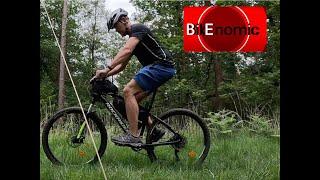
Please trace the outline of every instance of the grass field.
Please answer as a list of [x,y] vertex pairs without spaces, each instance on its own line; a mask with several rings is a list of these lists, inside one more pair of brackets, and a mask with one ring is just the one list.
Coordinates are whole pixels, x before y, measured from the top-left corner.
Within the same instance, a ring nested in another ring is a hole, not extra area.
[[[280,144],[278,138],[264,136],[248,132],[244,130],[231,135],[212,138],[210,152],[202,167],[195,168],[178,165],[180,164],[164,161],[151,163],[148,157],[142,154],[137,153],[126,147],[118,147],[109,141],[106,152],[102,158],[102,162],[108,179],[115,179],[119,180],[126,179],[134,180],[143,179],[169,180],[186,179],[222,179],[229,180],[237,179],[241,180],[252,179],[280,179],[279,175],[280,169]],[[58,166],[52,165],[45,155],[41,146],[40,149],[40,177],[44,180],[50,179],[81,180],[97,180],[104,179],[98,162],[96,165],[70,166]]]

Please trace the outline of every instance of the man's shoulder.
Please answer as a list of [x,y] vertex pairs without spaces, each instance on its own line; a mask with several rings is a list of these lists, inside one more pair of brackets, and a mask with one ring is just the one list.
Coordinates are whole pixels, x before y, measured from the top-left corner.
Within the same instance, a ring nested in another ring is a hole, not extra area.
[[138,23],[136,24],[132,24],[131,28],[133,29],[131,30],[135,32],[140,31],[150,31],[150,30],[147,26],[143,24]]

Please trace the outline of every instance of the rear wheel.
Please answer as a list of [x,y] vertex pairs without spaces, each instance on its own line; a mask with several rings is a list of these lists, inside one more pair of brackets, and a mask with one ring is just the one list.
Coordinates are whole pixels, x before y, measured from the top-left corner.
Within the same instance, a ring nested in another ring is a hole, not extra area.
[[[85,124],[83,132],[79,137],[79,131],[81,127],[85,121],[80,107],[72,107],[63,109],[56,113],[45,125],[42,134],[42,143],[44,151],[49,160],[53,163],[59,165],[65,164],[68,165],[78,165],[90,163],[94,163],[98,160],[89,131]],[[101,120],[94,113],[90,113],[86,117],[90,126],[95,144],[98,150],[100,158],[104,154],[107,144],[107,133],[105,128]]]
[[155,120],[152,126],[149,134],[147,138],[147,144],[152,144],[152,139],[150,135],[157,127],[157,129],[165,132],[164,136],[156,143],[173,142],[178,142],[171,145],[155,146],[153,150],[148,150],[148,155],[151,161],[158,160],[173,161],[177,161],[182,164],[201,164],[205,159],[209,151],[210,145],[210,134],[207,126],[200,116],[189,110],[180,108],[178,109],[173,109],[166,112],[159,116],[160,119],[165,122],[171,127],[174,132],[170,131],[162,122]]

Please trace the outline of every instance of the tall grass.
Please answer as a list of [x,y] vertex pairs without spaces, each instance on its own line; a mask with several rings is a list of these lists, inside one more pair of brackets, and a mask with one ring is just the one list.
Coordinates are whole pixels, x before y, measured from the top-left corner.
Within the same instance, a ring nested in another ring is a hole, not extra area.
[[[169,161],[162,161],[151,163],[147,156],[133,151],[129,148],[116,146],[109,141],[106,153],[102,158],[102,162],[105,168],[108,179],[170,179],[175,180],[179,179],[183,180],[188,179],[224,179],[228,180],[237,179],[279,179],[279,143],[276,139],[256,134],[249,133],[248,131],[242,130],[229,136],[221,136],[212,140],[212,145],[209,154],[202,167],[194,168],[187,166],[180,165]],[[99,164],[94,165],[72,166],[55,166],[48,160],[41,149],[40,160],[40,171],[42,180],[51,179],[84,180],[94,180],[103,179],[103,177]]]

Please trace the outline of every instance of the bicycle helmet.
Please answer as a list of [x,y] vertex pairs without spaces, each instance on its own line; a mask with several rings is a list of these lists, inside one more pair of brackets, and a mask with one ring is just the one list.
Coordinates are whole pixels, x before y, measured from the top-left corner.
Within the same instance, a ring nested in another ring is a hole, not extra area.
[[125,16],[129,15],[128,14],[128,12],[121,8],[117,8],[119,9],[114,10],[111,14],[109,18],[107,23],[108,29],[109,32],[111,28],[112,29],[113,29],[115,24],[117,23],[120,18],[120,17]]

